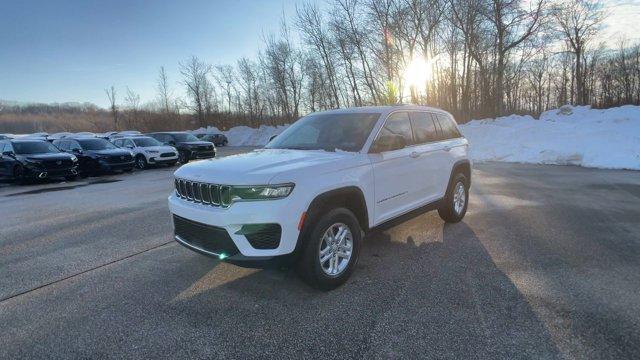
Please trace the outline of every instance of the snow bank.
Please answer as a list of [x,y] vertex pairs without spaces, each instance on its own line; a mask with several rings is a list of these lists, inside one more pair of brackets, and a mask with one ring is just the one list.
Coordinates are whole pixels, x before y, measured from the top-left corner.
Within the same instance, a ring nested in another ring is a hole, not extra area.
[[640,106],[626,106],[602,110],[592,109],[587,106],[576,107],[564,106],[562,108],[545,112],[537,120],[530,116],[512,115],[495,119],[475,120],[460,126],[463,133],[469,140],[471,158],[477,161],[495,161],[583,166],[587,167],[640,170]]
[[271,137],[280,133],[286,129],[288,125],[273,126],[261,125],[258,129],[245,126],[240,126],[234,127],[227,131],[221,131],[214,127],[210,126],[206,128],[200,128],[191,132],[195,134],[209,133],[214,134],[221,133],[225,135],[229,141],[228,145],[233,146],[261,146],[266,145]]

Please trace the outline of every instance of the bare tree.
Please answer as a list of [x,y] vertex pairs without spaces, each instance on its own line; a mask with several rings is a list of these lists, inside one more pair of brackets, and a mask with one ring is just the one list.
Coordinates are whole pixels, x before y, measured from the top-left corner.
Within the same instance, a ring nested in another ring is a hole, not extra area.
[[184,63],[179,63],[180,72],[183,77],[183,82],[187,91],[187,95],[191,101],[190,107],[196,114],[198,122],[200,126],[205,126],[207,112],[211,110],[211,105],[210,105],[212,93],[211,85],[208,76],[211,70],[211,66],[200,60],[197,57],[193,56]]
[[168,79],[164,66],[162,66],[159,71],[156,87],[159,104],[162,111],[166,114],[170,114],[173,101],[172,96],[173,96],[173,92],[170,87]]
[[105,89],[105,93],[107,94],[109,100],[111,113],[112,115],[113,120],[114,130],[118,130],[118,108],[116,104],[116,91],[114,86],[113,85],[109,88]]
[[227,102],[227,109],[230,114],[232,111],[232,95],[235,89],[234,86],[235,76],[233,67],[230,65],[216,65],[214,78],[215,77],[219,84],[223,89],[225,93]]
[[583,73],[583,65],[585,50],[589,43],[601,29],[602,23],[606,15],[603,9],[603,3],[598,0],[570,0],[557,2],[553,13],[565,41],[575,56],[574,65],[574,72],[576,96],[576,103],[583,104],[587,102]]
[[127,110],[127,114],[128,126],[135,126],[139,123],[140,101],[140,96],[128,87],[127,88],[126,95],[124,99],[124,103]]

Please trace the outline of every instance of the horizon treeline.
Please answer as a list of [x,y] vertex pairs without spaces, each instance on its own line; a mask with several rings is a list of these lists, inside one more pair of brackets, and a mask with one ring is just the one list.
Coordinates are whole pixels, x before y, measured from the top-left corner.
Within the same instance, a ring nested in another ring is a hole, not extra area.
[[[628,104],[640,105],[640,44],[621,39],[607,48],[600,37],[608,10],[600,0],[331,0],[321,5],[310,2],[297,7],[295,17],[282,19],[279,33],[264,35],[262,48],[256,58],[242,58],[231,64],[211,64],[193,55],[177,65],[180,79],[169,79],[163,66],[155,79],[157,96],[153,102],[141,104],[140,96],[130,89],[121,94],[112,86],[104,90],[110,106],[104,109],[91,105],[77,107],[42,105],[3,107],[0,111],[0,129],[5,132],[137,129],[142,131],[193,128],[210,125],[224,130],[237,125],[257,126],[289,123],[309,112],[344,107],[409,103],[439,107],[451,112],[461,124],[471,119],[490,118],[514,113],[534,115],[567,104],[604,108]],[[175,95],[180,87],[183,96]]]

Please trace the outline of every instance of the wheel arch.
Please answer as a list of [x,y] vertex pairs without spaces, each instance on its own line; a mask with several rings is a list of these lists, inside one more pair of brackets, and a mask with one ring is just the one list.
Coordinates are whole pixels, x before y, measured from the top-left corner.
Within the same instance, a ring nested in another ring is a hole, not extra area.
[[469,188],[471,185],[471,164],[470,160],[466,159],[462,159],[454,163],[451,171],[449,180],[447,188],[445,194],[448,194],[450,189],[453,184],[452,184],[455,174],[462,173],[467,179]]
[[365,197],[363,191],[358,186],[352,185],[338,188],[326,191],[315,196],[307,208],[302,228],[299,234],[298,239],[294,253],[298,253],[303,244],[305,239],[309,236],[317,219],[332,208],[343,207],[353,212],[356,217],[361,228],[366,231],[369,227],[369,216]]

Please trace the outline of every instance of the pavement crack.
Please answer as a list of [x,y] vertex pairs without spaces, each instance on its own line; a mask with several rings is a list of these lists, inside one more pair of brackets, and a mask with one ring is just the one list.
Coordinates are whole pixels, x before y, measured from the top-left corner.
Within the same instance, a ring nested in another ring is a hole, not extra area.
[[0,299],[0,304],[10,300],[33,292],[65,281],[85,274],[108,266],[131,258],[162,247],[171,244],[175,242],[171,240],[166,242],[162,243],[141,251],[130,254],[121,258],[116,259],[98,266],[90,268],[80,272],[40,285],[34,288],[29,289]]

